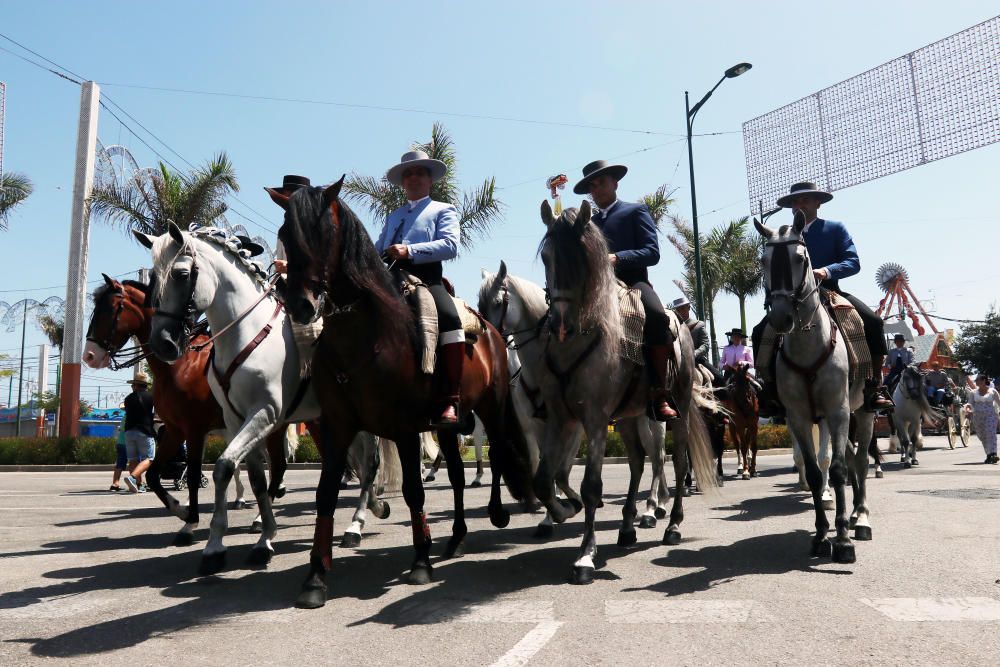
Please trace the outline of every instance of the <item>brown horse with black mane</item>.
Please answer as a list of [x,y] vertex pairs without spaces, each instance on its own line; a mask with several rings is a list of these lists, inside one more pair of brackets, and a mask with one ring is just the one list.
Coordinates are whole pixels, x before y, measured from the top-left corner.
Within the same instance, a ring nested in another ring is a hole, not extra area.
[[[225,428],[221,406],[214,399],[207,380],[207,372],[212,353],[212,343],[198,350],[198,344],[209,340],[206,334],[195,334],[186,353],[173,364],[163,362],[151,354],[147,346],[154,309],[148,305],[149,286],[141,282],[129,280],[121,282],[104,275],[105,283],[94,292],[94,309],[86,336],[87,344],[82,361],[92,368],[106,368],[132,337],[137,338],[155,379],[152,386],[153,401],[157,414],[166,427],[157,445],[154,459],[147,475],[149,485],[170,512],[186,523],[175,537],[174,546],[186,546],[193,543],[193,531],[199,523],[198,495],[202,473],[202,460],[205,438],[209,432]],[[164,489],[158,471],[165,463],[173,460],[184,441],[188,447],[187,456],[188,506],[184,507]],[[271,462],[271,478],[269,493],[273,498],[284,494],[281,484],[286,468],[283,446],[284,429],[270,435],[267,444]]]
[[[330,569],[332,524],[346,452],[356,432],[366,430],[396,442],[403,469],[402,493],[410,510],[415,556],[409,576],[411,583],[428,583],[432,577],[430,532],[424,511],[424,492],[420,475],[420,432],[429,430],[434,384],[442,379],[422,373],[418,359],[419,341],[414,317],[358,217],[339,197],[343,178],[332,186],[297,189],[290,197],[270,189],[271,198],[286,211],[279,235],[288,255],[287,283],[280,288],[292,319],[303,324],[324,316],[324,327],[313,358],[314,386],[322,407],[322,471],[317,492],[317,517],[309,572],[296,606],[312,608],[326,604],[325,573]],[[484,322],[486,333],[466,345],[461,388],[462,400],[460,422],[473,410],[483,422],[491,443],[490,460],[495,472],[489,508],[492,523],[503,528],[510,519],[500,500],[499,477],[503,476],[514,498],[531,500],[530,474],[526,456],[515,456],[504,431],[509,379],[504,341],[495,328]],[[444,555],[460,555],[467,530],[464,518],[464,469],[460,458],[457,429],[438,429],[439,442],[445,454],[455,502],[453,531]]]
[[759,405],[756,389],[748,374],[750,367],[742,364],[732,375],[727,391],[725,406],[729,413],[729,434],[737,455],[738,465],[737,475],[745,479],[757,476],[756,463],[758,448],[757,437],[758,433]]

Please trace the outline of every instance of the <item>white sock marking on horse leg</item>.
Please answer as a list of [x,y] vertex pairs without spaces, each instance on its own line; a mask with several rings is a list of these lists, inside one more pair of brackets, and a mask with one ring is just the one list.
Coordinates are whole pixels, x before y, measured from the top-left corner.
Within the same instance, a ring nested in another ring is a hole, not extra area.
[[594,562],[592,556],[588,554],[583,556],[574,563],[574,567],[583,567],[594,568]]
[[352,533],[357,534],[361,536],[364,525],[364,521],[354,520],[346,530],[345,533]]

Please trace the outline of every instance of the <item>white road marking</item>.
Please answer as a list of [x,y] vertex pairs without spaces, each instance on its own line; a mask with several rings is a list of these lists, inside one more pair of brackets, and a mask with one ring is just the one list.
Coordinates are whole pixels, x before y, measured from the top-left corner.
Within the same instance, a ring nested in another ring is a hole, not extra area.
[[561,621],[548,620],[538,624],[521,639],[515,646],[493,663],[493,667],[517,667],[527,664],[533,656],[549,642],[563,624]]
[[755,601],[749,600],[605,600],[605,615],[609,623],[634,624],[727,623],[757,621],[770,621],[771,617]]
[[933,621],[1000,621],[1000,601],[985,597],[958,597],[954,598],[887,598],[869,599],[863,598],[859,601],[875,609],[892,620],[910,622]]

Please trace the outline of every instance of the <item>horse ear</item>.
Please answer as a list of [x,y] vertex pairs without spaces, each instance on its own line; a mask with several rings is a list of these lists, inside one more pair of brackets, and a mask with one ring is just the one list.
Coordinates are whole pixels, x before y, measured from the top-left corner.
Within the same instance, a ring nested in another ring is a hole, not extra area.
[[794,219],[793,228],[796,233],[801,234],[805,226],[805,219],[804,215],[801,210],[796,210],[794,213]]
[[756,219],[758,218],[753,218],[753,222],[756,229],[760,235],[767,239],[771,239],[774,235],[774,231],[768,227]]
[[328,207],[338,200],[340,192],[347,174],[343,174],[339,180],[328,187],[323,191],[323,197],[324,205]]
[[552,225],[555,221],[552,210],[547,200],[543,200],[541,207],[541,217],[544,224],[548,227]]
[[265,189],[274,203],[286,210],[288,209],[289,196],[275,189],[265,187]]
[[101,274],[106,283],[109,287],[114,287],[114,280],[105,273]]
[[589,200],[584,200],[581,205],[574,225],[574,229],[578,234],[582,235],[587,225],[590,221],[592,212],[591,206]]
[[185,241],[184,240],[183,233],[179,226],[172,221],[168,221],[168,231],[172,239],[179,244],[183,245]]
[[148,249],[152,249],[155,237],[150,236],[138,231],[133,230],[133,234],[137,241],[142,245]]
[[508,273],[508,269],[506,265],[504,260],[501,260],[499,270],[497,275],[502,279],[507,277]]

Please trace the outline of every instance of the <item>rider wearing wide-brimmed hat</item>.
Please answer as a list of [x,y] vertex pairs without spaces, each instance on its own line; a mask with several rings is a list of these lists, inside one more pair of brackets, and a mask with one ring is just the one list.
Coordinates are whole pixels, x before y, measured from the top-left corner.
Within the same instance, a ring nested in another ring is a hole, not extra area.
[[710,337],[705,322],[696,318],[692,313],[690,301],[686,297],[682,296],[673,300],[669,307],[688,328],[691,333],[695,362],[704,367],[712,373],[715,385],[721,385],[723,381],[723,376],[712,362],[710,356]]
[[627,167],[597,160],[583,167],[583,177],[574,187],[575,194],[589,194],[599,211],[591,220],[603,233],[610,251],[609,259],[619,280],[639,291],[645,313],[644,340],[650,371],[652,411],[655,418],[662,421],[677,419],[677,413],[668,402],[670,397],[667,385],[668,362],[673,356],[673,339],[662,303],[649,283],[648,268],[658,263],[660,256],[656,227],[645,204],[620,201],[617,197],[618,182],[627,174]]
[[403,154],[399,162],[386,171],[386,181],[403,188],[408,202],[389,214],[376,245],[384,260],[392,266],[405,269],[427,285],[436,305],[439,328],[438,345],[444,380],[439,386],[440,395],[436,397],[440,410],[435,415],[435,424],[444,426],[457,424],[465,341],[464,331],[454,302],[444,286],[442,262],[456,257],[460,238],[459,216],[454,205],[432,200],[430,194],[432,184],[447,175],[447,167],[443,162],[430,158],[423,151],[415,150]]
[[913,352],[906,345],[906,339],[904,333],[896,333],[894,336],[894,347],[890,349],[885,359],[883,366],[888,372],[885,382],[887,386],[890,390],[894,388],[904,369],[913,363],[914,359]]
[[731,342],[723,348],[722,353],[721,362],[723,373],[727,380],[742,366],[748,366],[754,369],[754,358],[752,353],[749,348],[745,345],[746,337],[745,330],[735,327],[726,334]]
[[[824,191],[811,181],[792,184],[788,193],[777,200],[777,206],[802,212],[806,222],[802,234],[813,269],[814,277],[822,287],[840,294],[850,302],[861,318],[874,369],[881,369],[883,360],[887,353],[882,320],[862,300],[841,291],[839,281],[860,272],[860,262],[854,242],[843,223],[819,218],[817,214],[821,205],[833,199],[833,195]],[[894,405],[881,381],[881,370],[875,370],[876,377],[868,378],[865,385],[865,409],[870,412],[893,409]],[[773,381],[773,359],[759,360],[758,373],[764,381],[765,391],[761,402],[762,414],[779,411],[776,388]],[[753,349],[759,349],[766,325],[766,318],[752,330]]]
[[[297,175],[285,175],[281,187],[266,188],[269,192],[272,190],[284,195],[288,196],[298,189],[305,187],[311,187],[311,183],[309,178]],[[275,271],[283,274],[287,272],[287,258],[283,243],[279,238],[276,242],[274,263]]]

